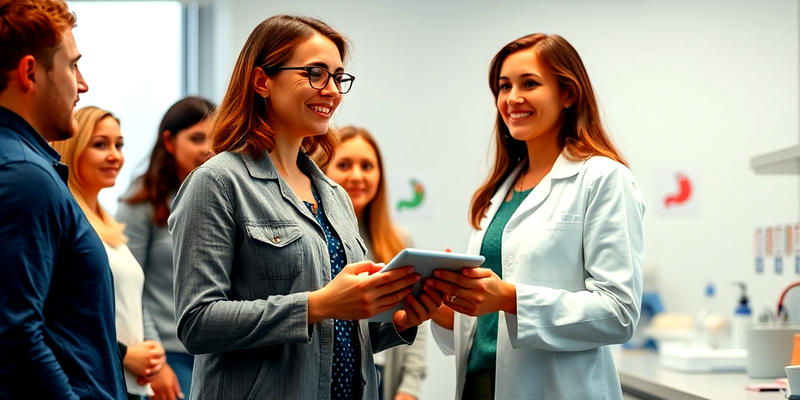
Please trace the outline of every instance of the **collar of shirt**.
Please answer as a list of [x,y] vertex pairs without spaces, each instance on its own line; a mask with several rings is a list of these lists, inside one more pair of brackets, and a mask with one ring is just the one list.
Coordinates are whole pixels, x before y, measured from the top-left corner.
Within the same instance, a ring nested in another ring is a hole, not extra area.
[[3,107],[0,107],[0,135],[12,135],[16,134],[32,151],[41,156],[50,163],[64,182],[67,183],[68,173],[68,167],[60,162],[61,155],[53,149],[48,143],[28,122],[17,114]]

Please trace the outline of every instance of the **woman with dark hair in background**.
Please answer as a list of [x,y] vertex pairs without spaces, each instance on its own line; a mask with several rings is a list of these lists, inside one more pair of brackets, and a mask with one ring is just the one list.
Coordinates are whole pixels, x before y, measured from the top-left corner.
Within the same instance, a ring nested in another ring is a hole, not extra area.
[[[368,258],[378,263],[387,263],[403,249],[412,246],[410,235],[393,224],[390,213],[381,154],[376,142],[372,135],[364,129],[350,126],[339,129],[340,145],[333,160],[325,167],[325,174],[346,190],[352,202],[359,226],[359,232],[368,249]],[[419,400],[421,383],[426,373],[426,338],[425,329],[420,329],[412,346],[397,346],[374,355],[375,363],[381,373],[381,398],[385,400]]]
[[[127,240],[123,232],[124,226],[108,215],[98,202],[98,195],[101,190],[115,185],[117,175],[124,162],[122,151],[123,141],[119,121],[108,111],[89,106],[78,110],[75,115],[78,126],[77,134],[69,139],[52,143],[53,148],[61,154],[63,162],[71,168],[67,185],[105,247],[113,277],[115,300],[115,325],[118,344],[123,363],[129,399],[138,399],[149,393],[149,383],[175,380],[174,374],[165,363],[164,349],[158,342],[158,336],[152,333],[145,332],[144,325],[148,318],[142,303],[142,294],[145,277],[139,264],[126,245]],[[173,395],[179,392],[179,388],[172,387]]]
[[489,84],[496,101],[495,153],[494,167],[485,183],[473,195],[469,220],[473,228],[467,252],[486,256],[483,268],[464,269],[462,273],[435,271],[436,278],[425,282],[445,295],[445,306],[434,317],[433,336],[445,354],[455,354],[457,370],[457,399],[623,399],[618,375],[609,345],[626,342],[634,332],[641,310],[643,243],[642,222],[645,206],[636,180],[604,131],[591,83],[577,51],[558,35],[532,34],[514,41],[503,47],[490,64]]
[[[191,398],[326,399],[377,399],[377,377],[371,353],[414,341],[418,326],[438,309],[442,298],[431,289],[417,300],[411,293],[411,286],[421,278],[409,267],[378,274],[381,266],[365,260],[366,249],[358,233],[358,224],[346,191],[328,179],[307,155],[320,148],[324,165],[337,147],[337,136],[329,126],[331,118],[355,79],[343,70],[348,46],[342,35],[318,19],[278,14],[262,22],[251,33],[237,59],[225,97],[216,112],[211,129],[213,148],[217,155],[189,175],[176,196],[168,224],[174,241],[175,293],[178,337],[190,352],[197,354]],[[365,320],[403,301],[405,308],[394,313],[393,323],[373,323]]]
[[[137,178],[119,206],[116,215],[118,220],[126,224],[125,232],[129,240],[128,245],[145,272],[144,303],[153,317],[154,327],[146,326],[146,329],[156,329],[166,351],[167,361],[176,374],[183,392],[188,395],[190,391],[194,356],[188,353],[177,337],[174,309],[172,240],[167,228],[167,220],[170,213],[172,201],[182,182],[190,172],[210,158],[212,154],[208,148],[207,137],[210,115],[215,105],[200,97],[187,97],[173,104],[163,116],[146,172]],[[160,399],[161,388],[155,384],[156,399]]]

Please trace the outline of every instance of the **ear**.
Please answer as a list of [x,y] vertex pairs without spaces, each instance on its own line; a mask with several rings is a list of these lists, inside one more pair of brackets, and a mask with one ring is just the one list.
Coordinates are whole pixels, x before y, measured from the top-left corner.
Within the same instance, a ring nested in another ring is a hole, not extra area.
[[169,154],[174,155],[174,145],[172,141],[171,134],[170,130],[165,130],[162,134],[162,136],[165,147]]
[[571,87],[570,87],[566,89],[566,98],[564,102],[564,107],[565,109],[569,109],[576,101],[576,97],[577,97],[573,88]]
[[270,81],[270,79],[261,67],[255,67],[252,74],[252,83],[256,93],[263,97],[269,97],[269,89],[268,85]]
[[20,83],[21,87],[28,91],[32,89],[36,82],[36,72],[37,64],[35,58],[31,55],[25,55],[20,61],[15,71],[15,73]]

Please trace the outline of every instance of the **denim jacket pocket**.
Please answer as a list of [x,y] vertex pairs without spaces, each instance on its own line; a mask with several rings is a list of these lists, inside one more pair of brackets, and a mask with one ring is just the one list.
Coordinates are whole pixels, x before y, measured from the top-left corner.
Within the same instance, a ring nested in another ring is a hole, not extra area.
[[300,274],[303,270],[304,252],[302,241],[300,240],[303,234],[299,225],[294,221],[267,221],[263,222],[249,222],[245,223],[247,234],[252,241],[252,245],[255,253],[261,275],[268,279],[290,279]]
[[247,397],[247,400],[255,400],[264,398],[269,390],[274,389],[267,381],[271,371],[271,366],[274,362],[274,360],[264,359],[255,381]]

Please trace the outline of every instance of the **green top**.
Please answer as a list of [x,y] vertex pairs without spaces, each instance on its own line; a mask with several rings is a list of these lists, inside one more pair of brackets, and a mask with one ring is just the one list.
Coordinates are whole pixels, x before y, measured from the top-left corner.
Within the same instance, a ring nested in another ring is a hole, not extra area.
[[[520,192],[514,190],[511,199],[502,203],[486,231],[482,244],[480,254],[486,258],[482,267],[489,268],[502,279],[502,237],[505,226],[519,206],[531,191],[533,188]],[[478,317],[476,331],[469,357],[467,373],[473,373],[484,369],[496,367],[497,336],[498,324],[498,311]]]

